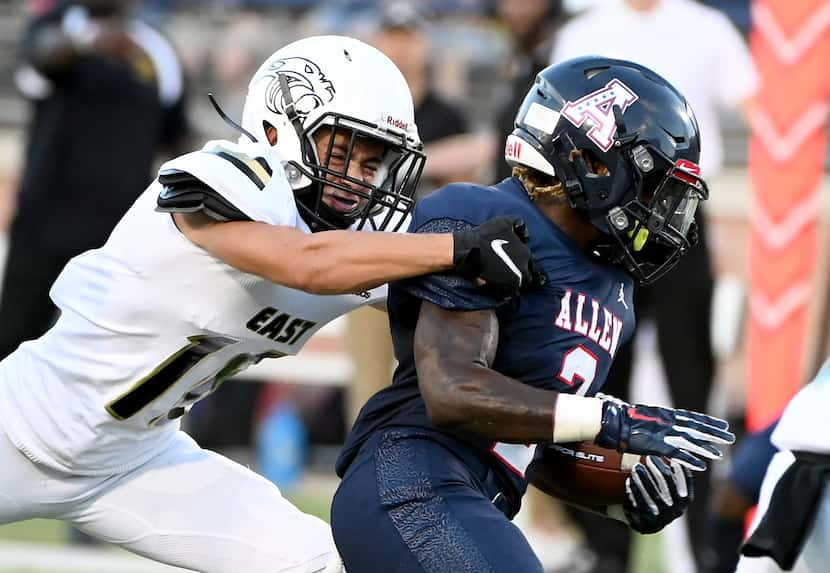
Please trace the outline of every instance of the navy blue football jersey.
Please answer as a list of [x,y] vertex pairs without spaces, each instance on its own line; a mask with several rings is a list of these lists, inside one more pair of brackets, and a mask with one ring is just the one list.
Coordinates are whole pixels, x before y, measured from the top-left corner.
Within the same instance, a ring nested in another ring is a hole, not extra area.
[[446,309],[462,311],[494,309],[499,320],[499,342],[492,369],[533,387],[591,396],[601,388],[618,348],[631,337],[635,324],[632,300],[633,279],[620,268],[593,260],[536,208],[517,179],[509,178],[490,188],[471,184],[450,184],[418,202],[410,227],[410,232],[431,233],[474,227],[498,215],[518,216],[525,221],[530,235],[529,246],[548,279],[545,286],[508,300],[497,299],[462,278],[447,274],[427,275],[390,284],[388,308],[395,353],[399,363],[391,385],[374,395],[362,409],[341,453],[336,469],[341,478],[364,441],[373,432],[386,427],[413,427],[434,432],[438,440],[445,435],[449,442],[471,445],[476,455],[486,456],[520,497],[526,489],[525,471],[535,455],[535,445],[493,443],[478,436],[436,428],[430,422],[419,390],[413,352],[413,338],[421,303],[427,301]]

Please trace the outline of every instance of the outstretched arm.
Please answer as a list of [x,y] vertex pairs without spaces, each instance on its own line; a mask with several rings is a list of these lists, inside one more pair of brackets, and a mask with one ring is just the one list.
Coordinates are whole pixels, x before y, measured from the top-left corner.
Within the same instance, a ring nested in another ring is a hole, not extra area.
[[[329,231],[307,234],[293,228],[248,221],[218,222],[202,212],[190,213],[175,212],[173,216],[177,226],[193,243],[234,267],[282,285],[317,294],[335,294],[350,293],[376,287],[388,282],[419,275],[450,270],[465,270],[489,284],[513,290],[537,280],[526,239],[508,218],[497,218],[472,230],[440,234],[414,234],[348,231]],[[491,248],[493,242],[503,242],[506,254],[503,258]]]
[[218,222],[201,213],[188,214],[174,213],[174,218],[179,228],[191,241],[232,266],[282,285],[318,294],[338,294],[346,292],[356,292],[409,276],[451,269],[453,262],[453,239],[451,235],[419,235],[341,231],[330,231],[308,234],[293,228],[256,222]]

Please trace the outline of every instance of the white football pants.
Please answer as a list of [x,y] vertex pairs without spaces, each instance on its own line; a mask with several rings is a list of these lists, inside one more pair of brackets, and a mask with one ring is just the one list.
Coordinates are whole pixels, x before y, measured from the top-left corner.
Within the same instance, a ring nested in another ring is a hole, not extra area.
[[[830,487],[826,487],[812,529],[808,536],[801,554],[792,571],[796,573],[824,573],[828,571],[830,560]],[[776,454],[771,461],[764,478],[760,494],[758,509],[749,530],[750,534],[758,526],[769,505],[772,494],[776,484],[785,471],[796,459],[790,451],[783,451]],[[768,557],[752,558],[741,556],[735,573],[778,573],[782,571],[772,559]]]
[[80,477],[60,473],[32,462],[17,449],[0,429],[0,524],[37,517],[63,520],[91,535],[160,562],[205,573],[321,573],[336,554],[329,526],[322,520],[303,513],[282,497],[275,485],[252,471],[215,453],[202,449],[184,432],[152,460],[131,472],[107,477]]

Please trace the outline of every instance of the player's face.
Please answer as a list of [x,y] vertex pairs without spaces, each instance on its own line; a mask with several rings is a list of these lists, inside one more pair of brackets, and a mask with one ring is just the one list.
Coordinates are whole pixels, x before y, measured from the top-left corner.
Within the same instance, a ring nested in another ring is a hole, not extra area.
[[[382,143],[364,138],[357,138],[349,156],[350,136],[343,132],[335,132],[332,140],[331,130],[323,129],[314,136],[317,153],[321,164],[334,173],[326,173],[325,179],[353,189],[359,189],[358,185],[350,181],[343,176],[369,183],[373,183],[381,165],[385,149]],[[348,215],[357,212],[367,203],[368,199],[335,186],[324,186],[321,201],[340,214]],[[344,175],[338,177],[335,173]]]

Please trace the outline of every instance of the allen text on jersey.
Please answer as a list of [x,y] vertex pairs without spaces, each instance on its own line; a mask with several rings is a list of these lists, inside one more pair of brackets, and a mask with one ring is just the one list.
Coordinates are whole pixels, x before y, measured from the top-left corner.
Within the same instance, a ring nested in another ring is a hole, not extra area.
[[569,288],[562,296],[560,310],[554,322],[556,327],[586,336],[613,357],[618,346],[623,325],[623,320],[610,311],[597,300],[582,293],[576,293],[575,297]]

